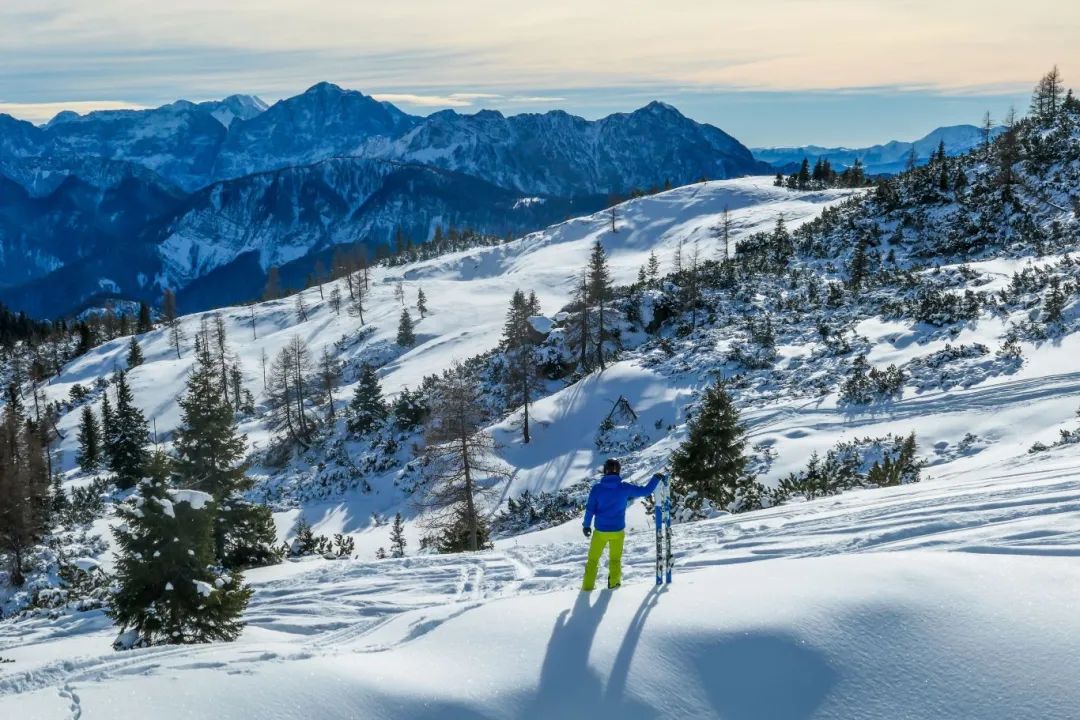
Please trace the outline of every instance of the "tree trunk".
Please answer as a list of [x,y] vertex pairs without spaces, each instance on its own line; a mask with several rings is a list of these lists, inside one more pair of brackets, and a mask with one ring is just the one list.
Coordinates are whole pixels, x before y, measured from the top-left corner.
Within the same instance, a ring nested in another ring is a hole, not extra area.
[[463,435],[460,440],[461,447],[463,471],[465,480],[466,502],[466,510],[469,527],[469,551],[477,551],[479,545],[478,526],[473,491],[473,484],[469,459],[468,439]]

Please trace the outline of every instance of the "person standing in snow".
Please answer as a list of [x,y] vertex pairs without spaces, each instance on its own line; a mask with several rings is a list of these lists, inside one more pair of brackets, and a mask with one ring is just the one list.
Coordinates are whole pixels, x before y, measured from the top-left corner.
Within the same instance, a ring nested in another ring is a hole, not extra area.
[[664,476],[656,474],[645,487],[623,481],[620,475],[620,463],[614,459],[608,459],[605,463],[601,480],[592,486],[587,501],[582,531],[586,537],[591,537],[582,587],[583,591],[594,591],[600,560],[605,547],[610,546],[608,589],[615,589],[621,585],[621,560],[625,531],[625,511],[630,500],[652,494]]

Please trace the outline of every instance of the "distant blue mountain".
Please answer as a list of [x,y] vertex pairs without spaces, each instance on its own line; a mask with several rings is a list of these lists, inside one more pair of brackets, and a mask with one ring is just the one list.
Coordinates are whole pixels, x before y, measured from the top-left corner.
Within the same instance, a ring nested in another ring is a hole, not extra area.
[[[493,110],[464,115],[449,110],[421,118],[356,91],[321,82],[303,93],[268,106],[253,96],[236,95],[217,101],[195,103],[182,100],[154,109],[61,113],[41,128],[0,114],[0,301],[39,316],[67,313],[111,297],[157,300],[165,286],[176,289],[189,310],[246,298],[271,264],[298,268],[336,244],[384,244],[399,226],[419,243],[431,237],[436,225],[454,225],[491,233],[521,233],[601,206],[602,198],[640,188],[769,172],[771,168],[722,130],[689,119],[662,102],[592,122],[560,111],[507,117]],[[230,277],[229,283],[202,281],[210,274]],[[541,198],[541,202],[519,203],[525,197]]]
[[[907,165],[911,151],[914,146],[918,165],[927,162],[932,154],[938,150],[940,143],[944,142],[947,155],[954,156],[968,152],[983,142],[983,131],[974,125],[957,125],[938,128],[921,138],[912,142],[895,141],[863,148],[825,147],[812,145],[799,147],[754,148],[752,152],[755,158],[786,172],[793,171],[806,157],[812,165],[819,158],[827,158],[835,168],[851,167],[858,158],[868,173],[890,175],[902,171]],[[991,136],[996,137],[1004,130],[1000,126],[991,129]]]

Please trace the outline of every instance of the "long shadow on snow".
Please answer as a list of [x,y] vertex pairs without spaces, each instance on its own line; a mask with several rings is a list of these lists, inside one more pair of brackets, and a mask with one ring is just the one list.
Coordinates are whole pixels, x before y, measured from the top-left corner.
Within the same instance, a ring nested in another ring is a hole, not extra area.
[[619,717],[625,720],[660,717],[659,711],[635,701],[628,701],[623,697],[631,663],[648,614],[656,604],[660,591],[654,587],[645,597],[630,623],[616,657],[605,690],[602,676],[589,666],[590,651],[603,615],[612,596],[612,592],[601,592],[599,600],[590,606],[588,593],[581,592],[572,610],[564,611],[557,620],[549,641],[536,693],[521,716],[533,720],[545,720],[558,717]]

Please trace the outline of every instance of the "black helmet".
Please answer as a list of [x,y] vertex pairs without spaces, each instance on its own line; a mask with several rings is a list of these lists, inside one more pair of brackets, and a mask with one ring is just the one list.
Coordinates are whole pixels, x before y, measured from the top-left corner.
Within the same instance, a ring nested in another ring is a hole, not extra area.
[[619,461],[613,458],[610,458],[605,461],[603,468],[603,473],[606,475],[619,475],[621,468]]

